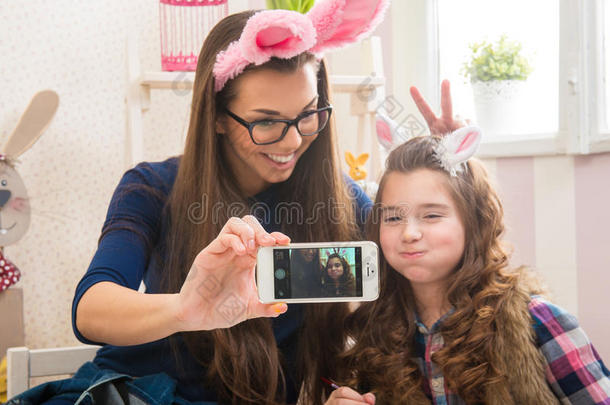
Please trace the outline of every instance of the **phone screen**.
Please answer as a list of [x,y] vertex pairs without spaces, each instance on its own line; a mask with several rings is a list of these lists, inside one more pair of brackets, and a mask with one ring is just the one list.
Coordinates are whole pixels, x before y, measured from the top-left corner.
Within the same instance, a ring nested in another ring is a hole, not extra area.
[[362,260],[361,247],[329,247],[327,248],[275,248],[273,252],[274,294],[276,299],[330,297],[362,297]]

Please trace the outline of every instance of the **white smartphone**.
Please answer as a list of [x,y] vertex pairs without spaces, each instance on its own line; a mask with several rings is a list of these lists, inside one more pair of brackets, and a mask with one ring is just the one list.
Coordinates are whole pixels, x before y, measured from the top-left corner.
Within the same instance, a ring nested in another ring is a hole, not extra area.
[[256,271],[259,300],[264,303],[278,302],[303,303],[370,301],[377,299],[379,295],[379,280],[378,247],[374,242],[368,241],[352,242],[295,243],[283,246],[263,247],[258,249]]

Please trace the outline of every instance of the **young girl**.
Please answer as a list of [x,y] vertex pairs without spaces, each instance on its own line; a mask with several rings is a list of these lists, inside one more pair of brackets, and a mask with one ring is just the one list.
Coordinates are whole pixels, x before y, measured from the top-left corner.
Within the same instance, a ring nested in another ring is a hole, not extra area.
[[345,258],[335,253],[329,255],[323,274],[323,296],[336,297],[354,296],[356,287],[355,279],[351,271],[350,267]]
[[[574,317],[545,299],[542,290],[530,271],[524,268],[510,268],[507,254],[500,240],[504,230],[502,205],[481,163],[473,159],[467,160],[475,150],[481,135],[475,127],[468,127],[457,131],[445,138],[423,137],[412,139],[390,153],[368,225],[369,237],[381,246],[381,296],[377,301],[360,306],[347,320],[350,337],[356,341],[342,357],[342,382],[363,392],[372,391],[380,404],[555,404],[560,403],[587,404],[610,404],[610,386],[609,373]],[[376,402],[370,394],[363,396],[343,386],[330,395],[328,404]]]

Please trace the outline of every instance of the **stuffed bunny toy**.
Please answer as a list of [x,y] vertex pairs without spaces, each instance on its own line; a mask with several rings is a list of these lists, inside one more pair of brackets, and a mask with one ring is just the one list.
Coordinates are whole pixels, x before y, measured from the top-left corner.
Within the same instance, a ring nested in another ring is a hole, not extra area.
[[345,153],[345,158],[350,168],[349,174],[352,179],[356,181],[365,179],[367,175],[367,171],[364,167],[364,165],[368,159],[369,155],[368,153],[361,154],[356,159],[350,151]]
[[366,181],[367,172],[364,166],[369,157],[369,153],[364,153],[355,158],[351,152],[347,151],[345,154],[345,158],[350,168],[349,175],[363,190],[371,199],[374,199],[378,188],[378,184],[371,181]]
[[21,275],[16,266],[3,256],[2,247],[14,244],[22,238],[28,229],[30,221],[30,209],[27,192],[24,183],[16,169],[17,158],[33,145],[48,126],[58,107],[59,99],[56,93],[50,90],[46,90],[36,94],[21,117],[15,129],[1,149],[0,156],[0,291],[3,291],[19,281]]

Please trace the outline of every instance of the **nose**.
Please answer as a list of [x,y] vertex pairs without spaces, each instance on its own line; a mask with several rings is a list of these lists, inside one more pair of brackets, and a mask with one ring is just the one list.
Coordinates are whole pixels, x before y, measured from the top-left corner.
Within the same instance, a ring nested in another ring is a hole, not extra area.
[[287,132],[283,139],[278,143],[284,148],[289,151],[293,151],[299,148],[302,143],[302,137],[299,133],[295,125],[289,127]]
[[11,192],[8,190],[0,190],[0,208],[4,207],[4,206],[11,197]]
[[407,222],[404,226],[404,228],[402,236],[404,241],[409,242],[417,241],[422,238],[422,233],[420,228],[415,220],[407,221]]

